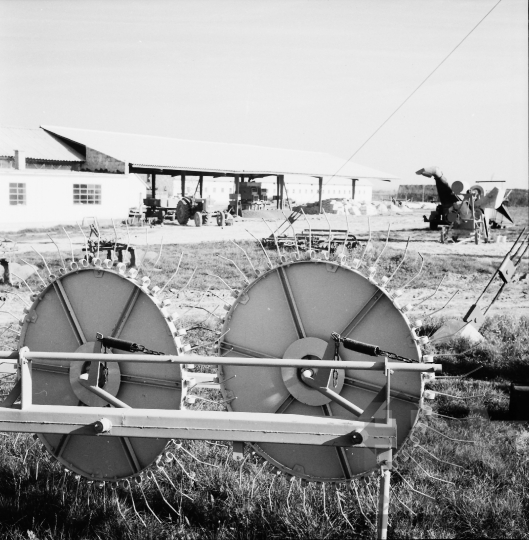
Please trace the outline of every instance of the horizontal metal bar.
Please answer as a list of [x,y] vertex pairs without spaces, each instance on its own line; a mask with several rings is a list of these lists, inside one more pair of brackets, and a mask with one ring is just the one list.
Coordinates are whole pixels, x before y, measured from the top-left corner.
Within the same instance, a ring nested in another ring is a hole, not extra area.
[[258,366],[271,367],[302,367],[364,370],[384,372],[386,366],[394,371],[434,372],[442,371],[442,364],[393,362],[376,361],[348,361],[293,359],[248,358],[230,357],[217,357],[193,355],[182,355],[178,356],[168,355],[122,354],[114,354],[110,355],[99,353],[73,353],[37,352],[27,351],[24,356],[29,360],[83,361],[103,361],[141,363],[165,363],[219,365]]
[[[357,380],[345,376],[344,383],[346,386],[359,388],[365,390],[372,392],[377,393],[381,390],[382,386],[378,386],[375,384]],[[420,396],[416,396],[397,390],[391,389],[390,394],[391,398],[414,403],[419,403],[421,398]]]
[[158,409],[122,409],[103,407],[76,407],[32,405],[24,409],[4,409],[0,411],[0,432],[55,433],[78,435],[96,435],[94,424],[105,418],[111,421],[112,427],[104,436],[127,437],[194,439],[228,441],[261,442],[310,445],[351,446],[352,432],[360,433],[364,441],[356,447],[383,448],[395,448],[397,429],[394,419],[388,424],[353,421],[336,417],[317,417],[298,415],[263,413],[241,413],[217,411],[164,410]]
[[18,355],[19,355],[18,351],[0,351],[0,360],[14,359],[18,359]]

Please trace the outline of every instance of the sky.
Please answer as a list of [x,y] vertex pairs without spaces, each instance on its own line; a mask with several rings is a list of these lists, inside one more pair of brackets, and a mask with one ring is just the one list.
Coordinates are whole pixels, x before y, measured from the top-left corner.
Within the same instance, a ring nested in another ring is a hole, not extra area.
[[[0,0],[0,126],[26,127],[51,125],[325,152],[348,159],[435,68],[495,4],[495,0],[212,0]],[[528,188],[528,115],[527,0],[503,0],[392,118],[351,160],[398,176],[402,183],[421,183],[427,180],[414,174],[420,168],[437,164],[450,181],[507,180],[507,187]]]

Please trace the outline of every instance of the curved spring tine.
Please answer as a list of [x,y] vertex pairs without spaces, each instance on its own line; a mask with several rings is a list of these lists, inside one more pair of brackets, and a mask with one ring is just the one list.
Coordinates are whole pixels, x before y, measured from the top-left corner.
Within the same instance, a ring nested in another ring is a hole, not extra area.
[[213,346],[223,338],[230,330],[230,328],[228,328],[225,332],[218,336],[212,341],[204,343],[202,342],[199,344],[191,348],[191,351],[202,347],[209,347]]
[[[195,268],[192,273],[191,276],[187,282],[176,294],[180,294],[182,292],[188,287],[192,280],[193,279],[198,267],[195,267]],[[170,290],[173,291],[173,289]]]
[[183,258],[183,251],[182,253],[178,262],[178,263],[177,267],[175,271],[168,280],[165,284],[158,292],[158,294],[161,294],[167,286],[177,274],[179,270],[182,258]]
[[157,258],[152,268],[153,269],[156,267],[162,256],[163,245],[163,239],[164,237],[162,236],[160,244],[159,253]]
[[113,218],[111,218],[111,220],[115,236],[115,240],[113,249],[114,255],[115,257],[116,255],[116,248],[118,241],[118,237],[116,227]]
[[255,274],[258,275],[258,274],[255,268],[246,251],[239,245],[233,240],[230,240],[231,242],[243,252],[247,259]]
[[292,231],[294,238],[296,250],[299,259],[300,254],[299,251],[299,245],[298,245],[296,233],[292,223],[286,215],[283,209],[282,208],[282,212],[285,218],[289,223],[289,227],[293,230]]
[[230,291],[236,290],[228,284],[223,278],[217,275],[207,272],[206,271],[206,275],[210,275],[209,276],[218,278]]
[[15,320],[19,321],[19,317],[18,317],[14,314],[8,310],[0,310],[0,313],[6,313],[12,316]]
[[365,246],[364,251],[360,259],[360,263],[362,262],[365,255],[367,251],[369,245],[371,241],[371,231],[370,222],[370,218],[369,216],[367,217],[368,223],[368,241],[367,241]]
[[263,217],[262,219],[265,224],[266,224],[270,231],[274,239],[279,258],[281,259],[281,254],[277,237],[275,233],[272,229],[268,223]]
[[73,244],[70,236],[64,227],[61,227],[68,238],[70,243],[71,257],[73,262],[75,262],[73,247]]
[[146,236],[146,243],[145,252],[142,258],[142,260],[140,264],[137,268],[138,272],[140,270],[143,265],[144,262],[147,254],[149,245],[148,242],[148,227],[145,228]]
[[439,312],[448,306],[448,305],[452,300],[460,291],[461,290],[456,290],[455,292],[449,299],[446,303],[445,305],[429,314],[425,316],[425,319],[430,317],[435,314]]
[[346,235],[345,235],[343,248],[344,254],[345,256],[346,250],[346,244],[348,239],[349,231],[349,227],[348,212],[345,213],[346,221]]
[[82,229],[80,224],[77,223],[78,226],[85,240],[85,251],[87,258],[88,256],[88,240],[86,236],[86,235]]
[[239,272],[240,272],[247,284],[251,283],[250,282],[246,276],[233,260],[223,256],[221,255],[219,255],[217,256],[232,263]]
[[[24,283],[29,290],[32,295],[35,294],[34,292],[25,280],[19,276],[15,273],[11,271],[10,274],[14,275],[16,277]],[[26,264],[28,264],[27,262]]]
[[307,222],[308,227],[309,231],[309,237],[308,248],[307,250],[309,254],[313,251],[312,246],[312,235],[310,221],[309,221],[307,216],[304,211],[303,208],[300,208],[301,211]]
[[414,309],[415,308],[423,303],[429,299],[430,299],[436,295],[443,282],[446,277],[446,275],[444,275],[438,285],[434,292],[430,295],[424,298],[414,305]]
[[19,298],[24,305],[29,308],[30,306],[19,294],[14,292],[11,292],[7,294],[11,294]]
[[273,266],[273,264],[270,259],[261,241],[262,240],[257,239],[251,232],[246,229],[245,229],[260,245],[266,258],[267,258],[269,266],[271,269]]
[[325,218],[329,227],[328,246],[328,253],[327,257],[330,258],[330,250],[331,242],[332,230],[330,222],[326,213],[322,207],[322,211]]
[[386,283],[387,286],[387,284],[396,274],[405,260],[408,249],[410,238],[411,237],[408,237],[403,256],[401,260],[397,266],[394,272],[391,274]]
[[45,259],[42,254],[35,249],[34,246],[31,246],[32,249],[41,257],[43,261],[45,266],[49,273],[49,275],[53,275],[53,274],[50,269]]
[[377,258],[373,264],[373,266],[376,266],[381,257],[385,250],[387,246],[389,241],[389,237],[390,233],[391,223],[389,223],[388,226],[387,236],[385,244]]
[[[21,258],[20,259],[20,260],[34,270],[37,275],[42,282],[45,286],[47,285],[45,281],[40,275],[36,266],[31,264],[25,260]],[[16,275],[15,273],[14,275]]]
[[[195,304],[190,306],[189,309],[184,312],[181,316],[185,315],[187,313],[193,309],[199,308],[198,307],[210,289],[208,287],[203,293],[199,299]],[[207,310],[206,310],[206,311],[210,312]]]
[[418,254],[421,259],[421,264],[418,273],[414,276],[400,288],[403,289],[404,289],[409,285],[421,274],[424,263],[424,258],[420,252],[418,252]]
[[63,268],[65,268],[65,263],[61,253],[59,247],[55,241],[48,232],[47,235],[54,244],[57,249],[62,265]]

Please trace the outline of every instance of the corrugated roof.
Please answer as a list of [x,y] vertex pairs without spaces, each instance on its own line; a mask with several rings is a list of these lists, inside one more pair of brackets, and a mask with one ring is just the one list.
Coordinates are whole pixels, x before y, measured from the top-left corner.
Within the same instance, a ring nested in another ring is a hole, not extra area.
[[290,174],[297,174],[313,176],[356,178],[397,179],[395,175],[350,162],[345,164],[345,159],[324,153],[281,149],[240,144],[218,143],[186,140],[162,137],[49,126],[40,127],[67,139],[79,143],[124,162],[139,167],[238,174],[267,174],[271,175]]
[[24,150],[26,158],[53,161],[62,161],[75,162],[84,161],[84,157],[51,134],[39,128],[26,128],[0,127],[0,156],[9,157],[14,157],[14,150]]

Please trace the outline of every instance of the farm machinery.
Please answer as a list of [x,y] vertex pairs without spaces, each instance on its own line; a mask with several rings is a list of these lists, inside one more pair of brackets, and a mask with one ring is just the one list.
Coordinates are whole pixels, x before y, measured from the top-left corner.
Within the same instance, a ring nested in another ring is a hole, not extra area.
[[505,190],[499,187],[495,187],[487,192],[481,184],[467,186],[464,182],[458,181],[453,182],[451,186],[439,167],[434,166],[418,170],[416,174],[430,178],[434,178],[440,202],[436,209],[432,211],[429,217],[423,216],[424,221],[428,223],[432,231],[444,228],[442,240],[446,239],[448,232],[453,229],[469,231],[477,244],[481,238],[487,242],[490,238],[490,228],[496,228],[515,223],[504,204]]
[[[276,264],[269,259],[265,268],[253,267],[255,280],[246,279],[244,289],[232,292],[235,301],[228,305],[213,356],[193,355],[186,341],[187,332],[163,287],[153,286],[148,276],[131,267],[94,257],[88,265],[79,265],[75,259],[49,275],[46,283],[32,292],[31,305],[25,308],[17,350],[0,352],[0,360],[16,364],[18,379],[0,407],[0,431],[35,433],[47,452],[66,469],[91,482],[125,486],[156,478],[157,470],[170,460],[165,448],[172,439],[231,441],[236,460],[251,451],[273,467],[274,472],[306,483],[345,484],[379,470],[378,538],[386,538],[392,460],[406,442],[425,407],[423,400],[424,385],[442,367],[421,351],[429,339],[419,333],[420,321],[411,322],[397,299],[402,292],[390,287],[392,276],[374,280],[375,266],[364,277],[359,259],[347,264],[346,254],[321,257],[309,246],[306,253],[283,251]],[[219,391],[226,411],[193,410],[193,389],[204,385]],[[217,373],[194,373],[196,365],[216,365]]]

